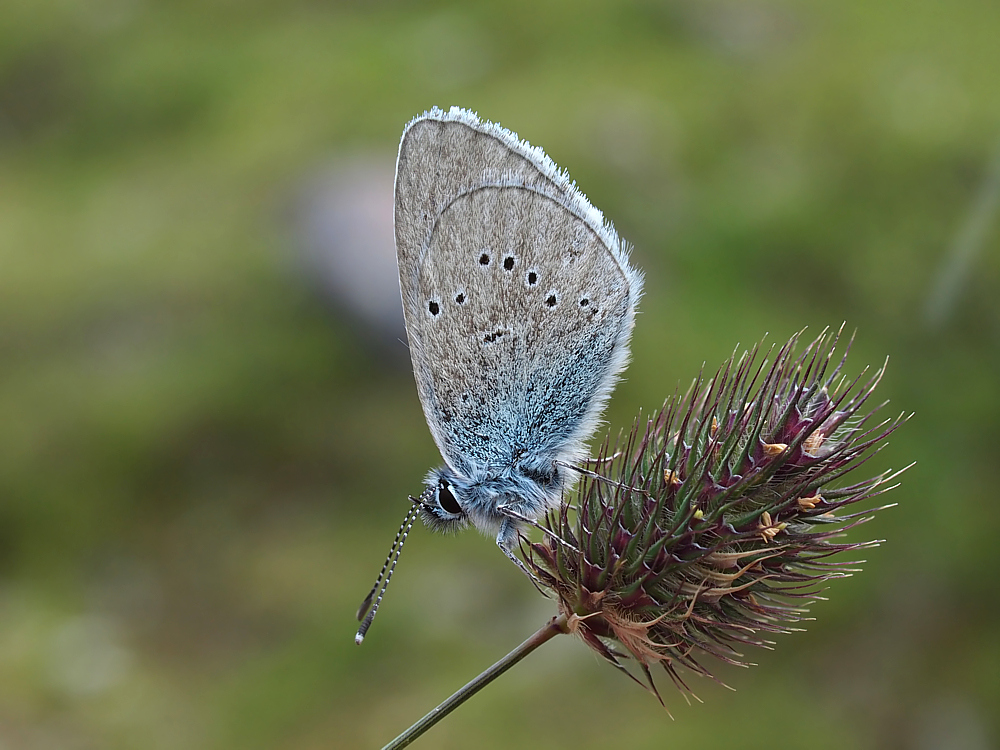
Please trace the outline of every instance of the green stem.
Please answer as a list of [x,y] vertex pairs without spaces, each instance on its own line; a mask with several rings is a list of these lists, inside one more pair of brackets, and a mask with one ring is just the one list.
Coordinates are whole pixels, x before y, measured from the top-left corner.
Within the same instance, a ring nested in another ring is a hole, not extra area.
[[383,750],[395,750],[406,747],[413,741],[492,681],[501,675],[540,646],[558,634],[568,632],[566,615],[557,615],[519,646],[467,684],[384,747]]

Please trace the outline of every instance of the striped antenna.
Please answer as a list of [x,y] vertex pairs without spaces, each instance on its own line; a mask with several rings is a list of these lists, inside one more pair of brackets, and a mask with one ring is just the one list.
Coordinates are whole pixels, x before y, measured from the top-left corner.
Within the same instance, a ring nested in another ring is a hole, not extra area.
[[396,535],[385,562],[371,590],[359,608],[357,614],[357,619],[362,622],[354,641],[360,646],[373,621],[387,588],[407,537],[415,522],[421,508],[425,503],[425,495],[434,490],[430,487],[419,498],[409,498],[413,504],[405,516]]

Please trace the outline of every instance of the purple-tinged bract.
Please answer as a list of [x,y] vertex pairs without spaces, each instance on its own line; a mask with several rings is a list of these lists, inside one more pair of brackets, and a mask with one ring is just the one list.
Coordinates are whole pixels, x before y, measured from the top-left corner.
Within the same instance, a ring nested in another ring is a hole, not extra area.
[[840,333],[825,332],[796,355],[797,335],[777,351],[770,363],[755,349],[729,360],[712,380],[699,377],[686,395],[673,397],[650,420],[641,420],[612,447],[609,439],[567,502],[545,518],[546,538],[525,548],[528,565],[543,585],[553,592],[573,631],[612,664],[623,669],[622,657],[634,658],[658,698],[649,667],[662,666],[681,690],[689,690],[675,667],[711,676],[701,660],[705,655],[745,666],[744,646],[771,646],[770,635],[795,630],[826,580],[855,573],[857,563],[830,559],[837,553],[873,547],[878,543],[843,541],[843,532],[870,519],[873,509],[850,513],[854,505],[887,491],[897,474],[883,473],[851,483],[844,476],[866,462],[907,417],[873,420],[881,405],[860,414],[885,370],[847,380],[841,373],[847,357],[833,358]]

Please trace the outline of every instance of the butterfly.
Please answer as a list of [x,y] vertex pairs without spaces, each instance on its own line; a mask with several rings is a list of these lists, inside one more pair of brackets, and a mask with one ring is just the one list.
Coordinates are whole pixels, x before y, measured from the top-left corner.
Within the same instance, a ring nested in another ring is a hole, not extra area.
[[420,403],[444,464],[427,473],[424,489],[405,518],[376,583],[357,615],[363,622],[356,639],[360,644],[376,612],[407,535],[418,515],[432,530],[451,531],[471,525],[495,538],[500,549],[526,573],[514,550],[522,528],[556,506],[574,478],[572,468],[587,457],[586,444],[626,363],[643,276],[629,264],[628,249],[605,218],[541,149],[530,145],[514,133],[455,106],[446,112],[435,108],[411,121],[404,130],[398,153],[395,186],[394,221],[400,287],[410,353]]

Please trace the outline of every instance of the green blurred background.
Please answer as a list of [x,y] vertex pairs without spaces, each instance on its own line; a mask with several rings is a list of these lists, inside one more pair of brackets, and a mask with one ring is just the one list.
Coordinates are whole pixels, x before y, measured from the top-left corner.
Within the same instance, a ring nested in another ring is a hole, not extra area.
[[654,1],[454,3],[191,0],[3,0],[0,23],[0,748],[359,748],[380,746],[543,623],[553,610],[486,539],[473,532],[446,538],[415,529],[383,609],[362,649],[355,646],[353,617],[427,468],[437,461],[394,322],[399,300],[349,263],[385,247],[394,153],[404,124],[432,105],[469,107],[544,147],[628,238],[647,280],[629,370],[607,414],[615,430],[742,345],[842,323],[859,330],[848,371],[891,358],[881,396],[916,416],[867,467],[868,474],[917,461],[886,510],[853,538],[885,538],[859,577],[834,583],[808,632],[786,636],[750,670],[719,670],[735,694],[702,679],[691,684],[705,703],[689,705],[662,680],[673,722],[654,700],[568,637],[544,647],[420,740],[426,748],[988,748],[1000,742],[1000,596],[997,575],[1000,294],[1000,224],[994,220],[1000,181],[1000,5],[990,0]]

